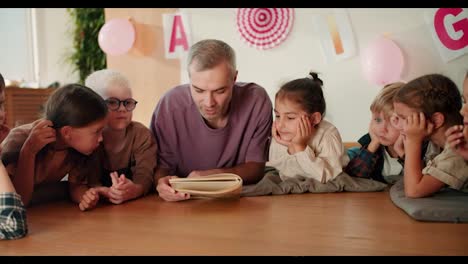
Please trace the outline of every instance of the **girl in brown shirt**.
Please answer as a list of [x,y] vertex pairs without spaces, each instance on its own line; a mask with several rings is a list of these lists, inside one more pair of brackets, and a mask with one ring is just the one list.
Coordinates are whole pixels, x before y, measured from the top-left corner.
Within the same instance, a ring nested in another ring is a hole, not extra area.
[[8,172],[17,191],[21,196],[23,202],[26,206],[30,204],[34,192],[38,191],[38,187],[51,183],[57,183],[68,174],[69,193],[72,200],[78,203],[81,210],[92,208],[96,205],[100,195],[104,195],[106,190],[92,187],[98,185],[89,176],[94,173],[91,169],[98,161],[93,153],[102,140],[102,131],[106,122],[107,110],[106,104],[99,95],[87,87],[77,84],[69,84],[55,91],[46,102],[44,118],[31,123],[14,128],[5,139],[2,146],[1,158]]

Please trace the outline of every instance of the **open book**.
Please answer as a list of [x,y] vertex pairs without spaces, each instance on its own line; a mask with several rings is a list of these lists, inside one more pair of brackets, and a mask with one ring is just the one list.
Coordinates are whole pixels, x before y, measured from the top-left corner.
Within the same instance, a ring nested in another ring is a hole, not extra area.
[[174,178],[169,180],[172,187],[177,191],[190,194],[192,198],[239,198],[242,188],[242,178],[236,174],[228,173],[221,173],[207,176],[186,178]]

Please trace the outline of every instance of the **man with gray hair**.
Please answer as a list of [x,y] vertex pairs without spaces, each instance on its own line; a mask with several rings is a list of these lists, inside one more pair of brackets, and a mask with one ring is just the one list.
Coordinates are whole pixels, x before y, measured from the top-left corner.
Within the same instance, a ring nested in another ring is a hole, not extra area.
[[158,166],[156,174],[157,191],[160,197],[167,201],[177,201],[189,199],[190,194],[174,191],[169,182],[169,178],[180,177],[201,177],[217,173],[234,173],[240,176],[245,184],[255,184],[264,176],[264,168],[268,155],[268,150],[272,119],[272,104],[265,89],[254,83],[236,82],[238,72],[236,68],[235,54],[233,49],[223,41],[211,39],[206,39],[198,42],[191,47],[188,58],[188,72],[190,80],[190,84],[179,85],[165,93],[158,103],[152,117],[150,128],[157,141],[158,147]]

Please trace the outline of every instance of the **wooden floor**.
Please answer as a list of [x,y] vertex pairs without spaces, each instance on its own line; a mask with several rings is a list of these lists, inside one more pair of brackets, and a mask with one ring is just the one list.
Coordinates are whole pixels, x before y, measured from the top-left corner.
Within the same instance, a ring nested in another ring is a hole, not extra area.
[[23,239],[12,241],[0,241],[0,255],[223,255],[293,255],[297,256],[314,255],[468,255],[468,224],[416,222],[392,203],[387,192],[372,193],[345,193],[311,194],[253,197],[244,197],[239,200],[196,200],[174,203],[164,202],[154,195],[120,205],[103,205],[89,212],[81,212],[76,205],[64,201],[30,208],[28,212],[29,234]]

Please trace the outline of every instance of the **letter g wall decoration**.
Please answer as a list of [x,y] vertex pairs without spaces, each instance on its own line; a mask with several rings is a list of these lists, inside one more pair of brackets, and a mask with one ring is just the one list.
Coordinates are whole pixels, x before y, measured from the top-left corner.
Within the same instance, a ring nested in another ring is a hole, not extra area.
[[426,19],[432,35],[435,44],[444,62],[447,62],[468,53],[468,10],[464,8],[440,8],[438,9],[432,9],[426,13]]

